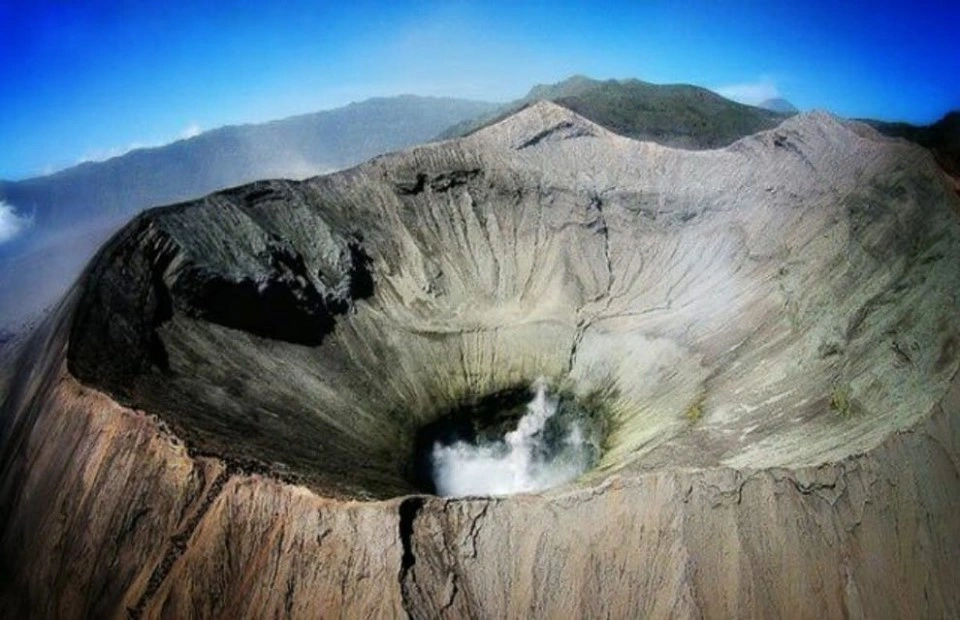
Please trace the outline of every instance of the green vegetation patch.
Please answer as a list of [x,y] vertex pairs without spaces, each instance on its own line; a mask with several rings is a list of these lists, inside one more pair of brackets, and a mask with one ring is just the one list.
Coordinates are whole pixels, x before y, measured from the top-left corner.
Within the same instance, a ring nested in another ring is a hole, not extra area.
[[829,405],[831,410],[837,413],[840,417],[845,418],[852,416],[858,412],[858,408],[848,389],[837,385],[832,391]]

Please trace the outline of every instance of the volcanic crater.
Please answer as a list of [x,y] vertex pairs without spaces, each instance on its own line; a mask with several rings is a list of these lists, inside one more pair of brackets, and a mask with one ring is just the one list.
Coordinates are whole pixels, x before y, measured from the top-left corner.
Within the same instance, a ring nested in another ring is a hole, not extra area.
[[[300,182],[265,181],[143,213],[112,239],[2,379],[7,391],[2,420],[4,567],[16,585],[3,595],[10,609],[53,615],[248,616],[287,614],[478,617],[551,616],[572,610],[588,616],[876,616],[890,610],[932,616],[957,613],[960,416],[960,200],[928,151],[823,113],[802,114],[723,149],[693,152],[622,138],[554,104],[540,102],[469,136],[380,157],[353,169]],[[563,485],[517,496],[437,498],[426,456],[440,437],[504,431],[516,422],[538,379],[584,411],[596,443],[588,471]],[[54,578],[62,570],[85,575],[68,583]],[[41,503],[39,489],[53,493],[53,506]],[[41,596],[41,582],[60,596]]]

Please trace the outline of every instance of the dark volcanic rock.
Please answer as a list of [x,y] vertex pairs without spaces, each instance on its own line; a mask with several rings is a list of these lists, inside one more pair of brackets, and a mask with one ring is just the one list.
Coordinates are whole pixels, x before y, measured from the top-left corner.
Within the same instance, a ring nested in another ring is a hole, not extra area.
[[334,326],[336,316],[350,310],[355,299],[368,297],[373,293],[369,258],[364,252],[358,232],[346,236],[329,233],[298,249],[288,241],[291,231],[274,228],[268,218],[257,217],[259,213],[291,198],[289,187],[281,183],[259,183],[222,194],[207,207],[211,212],[204,233],[226,233],[215,241],[187,248],[197,236],[178,220],[194,206],[176,206],[138,218],[106,246],[81,302],[71,343],[71,369],[79,378],[94,378],[121,392],[149,366],[167,369],[165,349],[156,332],[175,312],[263,337],[310,346],[318,346]]

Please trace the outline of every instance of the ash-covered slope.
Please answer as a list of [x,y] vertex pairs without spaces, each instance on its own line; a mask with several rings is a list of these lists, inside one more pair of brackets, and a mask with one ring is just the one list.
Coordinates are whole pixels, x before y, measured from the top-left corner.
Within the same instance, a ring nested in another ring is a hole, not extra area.
[[[257,617],[276,616],[552,617],[573,612],[592,617],[727,617],[950,616],[958,613],[960,527],[954,517],[960,496],[960,319],[960,202],[928,152],[823,114],[801,115],[722,150],[687,152],[619,137],[554,104],[540,103],[468,137],[382,157],[349,171],[302,182],[264,182],[140,215],[102,250],[78,285],[0,377],[5,395],[0,422],[1,609],[41,616]],[[411,469],[417,431],[453,408],[527,385],[542,375],[601,408],[610,426],[599,466],[571,485],[535,495],[451,500],[420,495]]]

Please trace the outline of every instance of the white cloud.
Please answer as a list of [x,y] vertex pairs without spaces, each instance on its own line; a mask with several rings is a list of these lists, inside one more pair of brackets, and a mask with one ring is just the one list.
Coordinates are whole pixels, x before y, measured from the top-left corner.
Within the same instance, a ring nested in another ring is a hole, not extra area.
[[711,89],[722,96],[732,100],[751,105],[756,105],[766,100],[781,97],[777,84],[770,78],[766,77],[762,77],[758,80],[753,82],[748,82],[726,85]]
[[180,137],[183,139],[188,139],[196,136],[203,132],[198,123],[194,122],[191,123],[181,132]]
[[18,215],[14,207],[4,201],[0,201],[0,244],[4,243],[14,238],[33,223],[33,218]]

